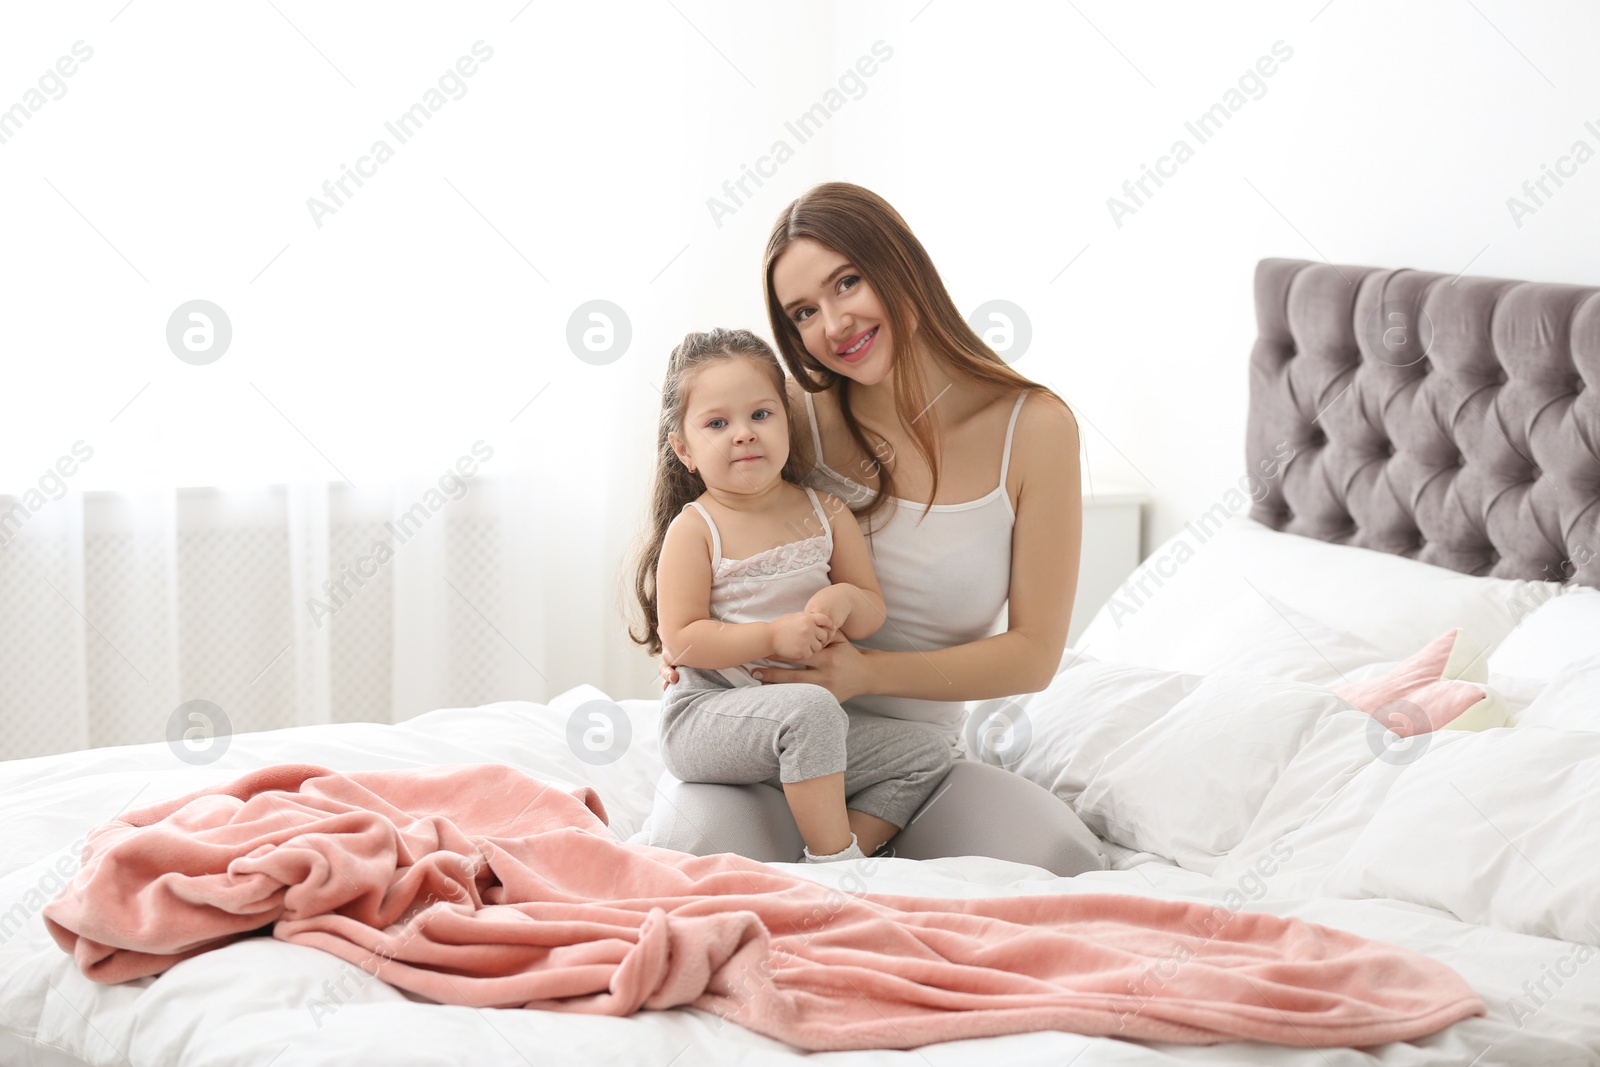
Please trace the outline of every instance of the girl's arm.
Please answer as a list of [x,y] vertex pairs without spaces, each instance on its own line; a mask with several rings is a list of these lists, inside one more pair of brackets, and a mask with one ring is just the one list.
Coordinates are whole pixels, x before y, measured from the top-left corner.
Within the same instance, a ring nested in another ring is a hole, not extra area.
[[833,539],[833,553],[830,559],[830,574],[833,584],[815,594],[806,606],[806,611],[817,611],[829,615],[840,633],[847,639],[858,640],[871,636],[881,628],[886,618],[885,602],[871,564],[868,546],[858,524],[847,505],[836,497],[819,491],[817,495],[825,513],[829,516]]
[[658,632],[663,646],[663,659],[670,664],[709,669],[731,668],[756,659],[774,657],[774,635],[772,623],[725,624],[710,617],[711,561],[712,544],[708,527],[697,511],[688,508],[672,521],[665,535],[657,571]]
[[1060,667],[1076,591],[1082,536],[1082,512],[1078,425],[1073,415],[1047,395],[1025,402],[1014,432],[1012,465],[1021,482],[1013,533],[1007,632],[945,649],[900,652],[860,649],[847,644],[829,646],[809,660],[809,669],[762,668],[760,678],[769,682],[810,682],[825,686],[841,701],[866,693],[945,701],[980,700],[1041,691]]

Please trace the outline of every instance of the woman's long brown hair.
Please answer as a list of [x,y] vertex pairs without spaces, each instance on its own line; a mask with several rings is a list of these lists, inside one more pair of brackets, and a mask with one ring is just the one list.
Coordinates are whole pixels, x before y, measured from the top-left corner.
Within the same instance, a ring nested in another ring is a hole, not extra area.
[[[868,281],[886,309],[895,343],[894,386],[896,411],[933,476],[928,508],[938,492],[940,470],[934,445],[939,433],[936,411],[931,410],[922,360],[910,356],[914,350],[940,361],[956,379],[1017,390],[1033,390],[1049,396],[1071,413],[1061,396],[1014,371],[975,332],[958,311],[925,249],[896,210],[873,192],[849,182],[816,184],[783,210],[770,233],[764,260],[765,295],[770,322],[779,352],[791,374],[807,392],[835,389],[844,422],[862,455],[883,456],[887,441],[873,446],[851,408],[853,380],[821,365],[805,350],[797,325],[785,314],[773,286],[774,263],[796,238],[809,237],[845,257]],[[877,513],[895,492],[893,472],[885,465],[873,464],[880,480],[878,492],[862,507],[850,506],[859,520]],[[916,326],[916,349],[908,343],[913,315]]]
[[790,433],[791,449],[780,474],[783,479],[798,486],[804,465],[792,444],[796,436],[782,369],[770,345],[749,331],[715,328],[705,332],[690,332],[671,354],[661,394],[661,405],[656,445],[656,467],[648,520],[633,563],[634,594],[644,618],[645,633],[639,635],[630,624],[627,635],[654,656],[661,654],[656,577],[666,530],[687,504],[701,496],[706,489],[703,479],[680,462],[669,441],[669,434],[684,435],[684,419],[690,389],[699,370],[713,363],[736,358],[750,359],[769,372]]

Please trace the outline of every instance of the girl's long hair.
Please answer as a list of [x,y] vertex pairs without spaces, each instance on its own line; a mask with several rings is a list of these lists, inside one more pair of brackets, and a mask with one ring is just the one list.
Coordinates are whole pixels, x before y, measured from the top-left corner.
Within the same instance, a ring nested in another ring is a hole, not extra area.
[[[933,475],[929,506],[938,493],[940,470],[935,445],[940,429],[921,360],[912,357],[913,350],[939,361],[958,380],[1046,394],[1071,413],[1061,396],[1014,371],[974,331],[956,307],[924,247],[893,207],[873,192],[848,182],[832,182],[815,185],[784,209],[769,235],[764,258],[765,293],[769,319],[778,350],[793,377],[810,393],[835,389],[844,423],[862,455],[882,457],[889,444],[869,442],[852,409],[852,380],[821,365],[806,351],[797,325],[784,313],[773,285],[773,270],[778,257],[798,238],[809,237],[845,257],[866,278],[886,309],[895,343],[894,384],[895,404],[902,426],[908,427],[917,450]],[[876,514],[895,493],[895,478],[887,465],[872,463],[880,480],[878,492],[861,508],[850,502],[858,521]],[[914,315],[916,348],[909,343]]]
[[791,447],[780,476],[791,484],[799,484],[804,462],[793,446],[793,420],[786,391],[783,369],[769,344],[747,330],[716,329],[689,333],[671,354],[661,394],[661,405],[656,445],[656,467],[648,519],[633,565],[634,593],[642,613],[645,627],[643,635],[628,626],[628,636],[654,656],[661,654],[656,577],[666,530],[686,505],[703,494],[706,488],[700,474],[688,470],[671,447],[668,434],[684,435],[685,402],[698,371],[715,362],[738,358],[751,359],[769,372],[790,433]]

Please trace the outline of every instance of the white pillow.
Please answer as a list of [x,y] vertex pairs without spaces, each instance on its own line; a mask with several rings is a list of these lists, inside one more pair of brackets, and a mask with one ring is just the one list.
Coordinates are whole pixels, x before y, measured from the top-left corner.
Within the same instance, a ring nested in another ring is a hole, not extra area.
[[1600,731],[1600,655],[1592,655],[1567,666],[1548,682],[1528,706],[1516,716],[1515,725],[1519,727],[1540,726],[1569,730]]
[[1091,829],[1112,841],[1171,858],[1185,868],[1209,874],[1244,837],[1278,778],[1325,719],[1351,707],[1324,687],[1263,677],[1217,675],[1205,678],[1167,714],[1110,752],[1080,795],[1076,811]]
[[1203,638],[1215,653],[1209,634],[1227,634],[1235,622],[1226,613],[1244,603],[1241,593],[1265,594],[1314,619],[1334,634],[1350,635],[1380,650],[1387,661],[1404,659],[1448,629],[1462,627],[1484,648],[1492,650],[1520,620],[1563,589],[1562,583],[1478,577],[1386,553],[1279,532],[1240,514],[1210,532],[1189,525],[1150,555],[1097,613],[1075,646],[1095,656],[1149,664],[1170,664],[1179,655],[1189,670],[1211,671],[1217,667],[1185,652]]
[[1206,874],[1244,835],[1279,775],[1326,716],[1351,711],[1350,706],[1323,687],[1264,677],[1201,676],[1079,657],[1043,691],[990,712],[1007,716],[1011,742],[1003,764],[1073,805],[1090,829],[1113,843],[1165,857]]
[[1132,663],[1195,674],[1236,674],[1257,675],[1332,685],[1347,681],[1359,667],[1391,659],[1387,653],[1353,634],[1337,632],[1270,595],[1240,581],[1231,597],[1217,602],[1208,618],[1196,620],[1175,635],[1158,632],[1171,620],[1155,619],[1153,625],[1142,625],[1139,615],[1114,614],[1110,628],[1088,628],[1076,645],[1080,650],[1102,660]]
[[1551,680],[1569,665],[1600,651],[1600,591],[1585,587],[1573,587],[1567,592],[1543,603],[1520,622],[1489,657],[1490,670],[1503,674],[1525,678]]

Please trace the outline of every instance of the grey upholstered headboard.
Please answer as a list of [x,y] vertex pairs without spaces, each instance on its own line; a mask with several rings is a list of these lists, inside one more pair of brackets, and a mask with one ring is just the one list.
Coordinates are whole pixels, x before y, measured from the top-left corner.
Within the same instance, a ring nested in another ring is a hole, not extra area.
[[1264,259],[1254,274],[1258,336],[1251,354],[1247,464],[1256,473],[1287,442],[1294,455],[1249,512],[1256,521],[1291,533],[1382,551],[1473,574],[1600,584],[1600,288],[1328,264],[1306,260]]

